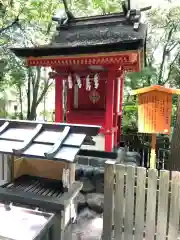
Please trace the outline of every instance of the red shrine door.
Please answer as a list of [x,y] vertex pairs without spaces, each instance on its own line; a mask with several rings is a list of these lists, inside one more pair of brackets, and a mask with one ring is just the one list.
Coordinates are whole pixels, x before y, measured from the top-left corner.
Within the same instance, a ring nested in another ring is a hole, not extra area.
[[92,86],[90,91],[88,91],[86,90],[85,81],[83,81],[82,86],[81,88],[78,88],[77,83],[74,90],[74,109],[85,110],[90,110],[88,111],[97,110],[105,110],[105,94],[104,94],[106,89],[105,88],[105,81],[100,81],[100,83],[97,89],[96,89],[93,87]]
[[67,102],[67,114],[66,118],[67,122],[72,123],[83,124],[96,125],[100,125],[104,128],[105,120],[106,99],[105,95],[106,89],[106,81],[100,80],[97,88],[95,88],[92,81],[91,87],[88,91],[86,88],[86,80],[82,80],[82,84],[80,89],[78,85],[75,81],[72,89],[68,88],[67,97],[68,95]]
[[[98,86],[94,83],[92,75],[90,87],[87,89],[87,79],[82,77],[78,83],[77,79],[71,78],[71,84],[69,84],[68,78],[66,81],[67,96],[66,107],[66,120],[68,123],[77,124],[98,125],[102,126],[100,134],[104,139],[104,151],[112,151],[115,146],[116,148],[120,141],[121,129],[122,108],[123,86],[123,82],[124,76],[123,72],[117,73],[114,71],[110,71],[106,74],[102,75],[100,73],[99,77]],[[63,90],[62,85],[62,81],[58,81],[58,77],[56,80],[56,104],[57,107],[58,103],[61,107],[60,108],[56,107],[56,121],[60,121],[62,118],[62,111],[63,113],[62,105],[61,91]],[[61,108],[62,110],[58,112]]]

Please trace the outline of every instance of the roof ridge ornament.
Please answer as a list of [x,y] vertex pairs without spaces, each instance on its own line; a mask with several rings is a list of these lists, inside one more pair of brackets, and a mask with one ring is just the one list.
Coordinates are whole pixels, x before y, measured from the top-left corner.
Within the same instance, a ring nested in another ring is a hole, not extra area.
[[143,12],[151,9],[152,7],[150,6],[138,9],[131,9],[131,0],[123,0],[121,4],[122,4],[122,7],[124,15],[129,22],[133,24],[133,29],[136,31],[138,31],[140,23],[141,17],[141,12]]
[[68,5],[66,1],[67,0],[62,0],[64,6],[64,10],[66,11],[59,11],[59,15],[58,13],[57,16],[53,16],[52,19],[54,21],[58,22],[61,28],[63,27],[67,27],[69,21],[74,19],[75,18],[71,11],[69,10]]
[[74,19],[74,17],[71,11],[69,10],[68,5],[66,1],[67,0],[62,0],[64,5],[65,11],[68,18],[68,20],[70,20]]

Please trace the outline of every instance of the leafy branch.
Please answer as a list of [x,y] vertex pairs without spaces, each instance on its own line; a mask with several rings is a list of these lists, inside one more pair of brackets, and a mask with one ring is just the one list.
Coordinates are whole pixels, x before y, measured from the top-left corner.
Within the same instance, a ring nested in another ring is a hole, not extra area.
[[15,25],[18,25],[19,21],[19,14],[15,19],[14,21],[13,21],[8,25],[7,26],[0,29],[0,34],[4,32],[5,31],[6,31]]
[[[0,34],[1,34],[6,31],[10,29],[11,28],[16,25],[17,26],[19,26],[19,21],[20,15],[23,13],[25,6],[24,4],[23,6],[19,11],[18,15],[13,19],[15,20],[10,21],[12,22],[8,24],[8,25],[1,28],[0,29]],[[11,9],[12,7],[12,2],[10,2],[10,6],[9,6],[3,10],[6,12],[8,12],[10,7]],[[3,5],[0,5],[2,7],[0,8],[2,11]],[[4,12],[4,16],[6,15]]]

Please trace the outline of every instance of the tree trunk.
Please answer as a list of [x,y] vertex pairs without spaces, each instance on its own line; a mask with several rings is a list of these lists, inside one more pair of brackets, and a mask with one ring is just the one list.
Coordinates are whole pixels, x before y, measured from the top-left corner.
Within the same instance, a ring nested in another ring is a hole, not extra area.
[[28,81],[27,96],[27,118],[28,120],[30,115],[31,101],[31,79],[32,75],[31,77],[32,74],[30,72],[30,67],[28,70]]
[[52,84],[49,80],[50,79],[44,79],[44,82],[42,87],[41,80],[43,80],[41,77],[41,69],[40,67],[36,67],[36,74],[32,74],[32,72],[29,72],[28,80],[27,99],[28,104],[27,119],[30,120],[36,120],[37,115],[36,111],[38,106],[42,101],[49,89]]
[[36,120],[36,106],[32,105],[34,106],[31,108],[31,111],[28,117],[28,120]]
[[180,97],[179,95],[177,102],[177,107],[176,120],[172,136],[170,150],[170,154],[169,159],[167,163],[167,169],[170,170],[180,171],[180,162],[179,158],[180,154]]
[[168,45],[172,37],[174,29],[174,27],[172,27],[169,31],[166,44],[165,45],[163,51],[162,61],[161,61],[159,74],[158,79],[158,83],[160,86],[163,82],[163,76],[164,68],[166,60],[167,52]]
[[20,119],[23,120],[23,104],[22,93],[22,89],[20,85],[19,88],[19,95],[20,109]]
[[40,85],[41,75],[41,68],[37,67],[36,70],[36,79],[34,79],[33,90],[32,88],[33,92],[32,97],[31,108],[30,113],[29,120],[36,120],[36,111],[38,104],[37,105],[38,97],[39,89]]

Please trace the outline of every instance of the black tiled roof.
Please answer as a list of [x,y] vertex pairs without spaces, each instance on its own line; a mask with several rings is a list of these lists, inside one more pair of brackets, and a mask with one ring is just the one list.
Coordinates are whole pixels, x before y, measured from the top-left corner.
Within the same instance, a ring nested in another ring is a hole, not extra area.
[[57,31],[52,39],[51,44],[34,48],[12,49],[16,55],[23,57],[34,56],[63,55],[69,55],[83,53],[88,53],[107,52],[118,51],[135,50],[143,48],[145,43],[147,31],[147,25],[140,23],[138,31],[133,29],[133,23],[126,21],[125,17],[121,13],[107,16],[102,16],[90,18],[75,19],[71,21],[66,25],[62,27],[57,27]]
[[140,40],[144,41],[145,35],[145,25],[141,24],[139,30],[134,32],[133,27],[134,26],[126,25],[118,22],[101,25],[89,25],[88,27],[84,26],[73,26],[69,31],[67,30],[61,30],[58,36],[54,37],[52,45],[62,47],[67,47],[65,46],[71,47],[92,46],[96,45],[107,44],[119,43],[128,42],[134,42]]
[[73,162],[81,147],[85,140],[86,136],[96,136],[98,133],[100,128],[99,126],[77,125],[71,124],[41,123],[26,121],[4,120],[0,120],[0,153],[10,154],[27,157],[46,159],[60,161],[65,160],[63,161]]

